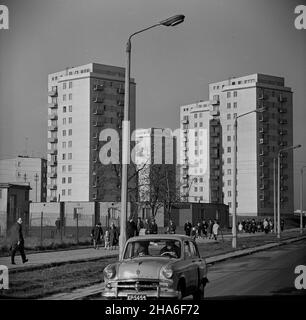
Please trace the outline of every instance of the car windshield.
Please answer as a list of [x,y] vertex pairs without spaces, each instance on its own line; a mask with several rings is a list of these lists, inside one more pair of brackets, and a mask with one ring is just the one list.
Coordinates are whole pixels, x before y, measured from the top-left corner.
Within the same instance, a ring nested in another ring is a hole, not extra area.
[[124,259],[129,259],[139,257],[164,257],[178,259],[181,257],[181,248],[180,241],[176,240],[158,239],[152,240],[145,240],[133,241],[128,244],[125,251]]

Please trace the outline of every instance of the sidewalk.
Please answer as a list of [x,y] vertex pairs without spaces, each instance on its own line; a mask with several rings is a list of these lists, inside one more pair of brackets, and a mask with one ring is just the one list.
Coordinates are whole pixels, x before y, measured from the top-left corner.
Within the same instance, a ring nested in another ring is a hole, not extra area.
[[[27,254],[27,258],[30,260],[26,264],[22,264],[21,258],[18,254],[15,259],[16,265],[11,265],[10,261],[10,257],[0,257],[0,265],[4,265],[8,267],[10,272],[11,273],[28,270],[28,271],[43,268],[49,267],[56,266],[68,263],[91,261],[98,260],[102,258],[114,257],[118,256],[118,250],[106,250],[103,248],[96,250],[92,248],[88,248],[84,249],[71,249],[47,252],[40,252]],[[238,234],[238,239],[240,238],[260,236],[260,235],[264,236],[264,234],[260,233],[251,234],[247,233]],[[214,242],[214,240],[206,239],[197,239],[197,243],[207,243]],[[228,242],[231,238],[231,233],[223,236]],[[300,229],[289,229],[284,231],[284,233],[296,231]],[[221,234],[218,238],[221,239]]]

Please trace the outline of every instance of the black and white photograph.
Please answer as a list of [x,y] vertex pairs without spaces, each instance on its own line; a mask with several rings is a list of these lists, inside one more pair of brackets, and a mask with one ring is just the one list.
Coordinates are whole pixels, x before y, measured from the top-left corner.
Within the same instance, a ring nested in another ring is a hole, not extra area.
[[302,301],[306,294],[306,0],[0,0],[0,300],[4,300],[97,301],[104,308],[101,315],[108,319],[125,317],[142,318],[149,316],[204,316],[206,302],[255,302],[257,306],[263,301]]

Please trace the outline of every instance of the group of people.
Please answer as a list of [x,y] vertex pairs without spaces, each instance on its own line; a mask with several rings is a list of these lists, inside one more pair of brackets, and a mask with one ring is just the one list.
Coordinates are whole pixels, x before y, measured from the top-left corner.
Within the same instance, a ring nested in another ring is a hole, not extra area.
[[217,240],[220,229],[221,231],[219,223],[217,220],[212,220],[206,221],[205,218],[202,222],[200,221],[195,225],[194,226],[191,224],[189,220],[187,220],[184,226],[185,235],[190,236],[194,239],[199,238],[205,238]]
[[127,227],[126,231],[127,235],[127,239],[131,238],[132,237],[141,235],[146,234],[157,234],[158,232],[158,227],[154,218],[150,219],[150,220],[146,218],[144,222],[141,218],[142,217],[138,217],[136,223],[132,217],[131,216],[129,220],[127,223]]
[[[243,220],[238,223],[238,231],[242,233],[243,232],[247,233],[264,232],[267,234],[271,232],[275,232],[275,228],[273,220],[265,218],[266,219],[256,221],[255,219],[249,220]],[[281,229],[283,232],[285,223],[284,219],[281,219],[280,223]]]
[[99,249],[99,245],[102,244],[103,239],[104,241],[104,248],[108,250],[112,250],[116,248],[119,244],[119,230],[115,225],[114,223],[111,223],[110,228],[106,229],[104,234],[103,229],[101,224],[99,221],[91,231],[91,236],[93,244],[94,249]]

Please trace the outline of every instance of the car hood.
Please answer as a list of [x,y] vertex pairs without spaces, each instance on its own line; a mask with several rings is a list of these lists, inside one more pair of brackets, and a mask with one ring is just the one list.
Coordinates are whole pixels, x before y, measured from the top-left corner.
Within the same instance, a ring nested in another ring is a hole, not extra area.
[[118,265],[117,274],[118,280],[131,279],[131,278],[136,279],[146,278],[147,279],[159,279],[160,270],[162,267],[172,263],[168,260],[162,259],[155,259],[157,258],[152,259],[148,258],[140,259],[136,259],[125,261],[120,262]]

